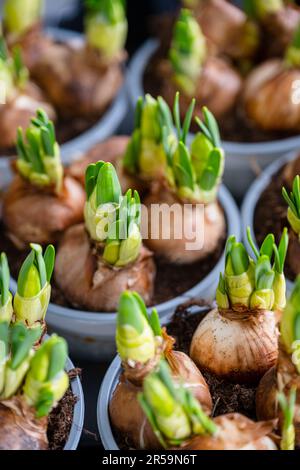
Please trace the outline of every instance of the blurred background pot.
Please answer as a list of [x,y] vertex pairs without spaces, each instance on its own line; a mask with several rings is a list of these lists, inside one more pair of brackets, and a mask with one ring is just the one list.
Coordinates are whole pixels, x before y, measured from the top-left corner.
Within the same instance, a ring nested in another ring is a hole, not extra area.
[[[271,181],[273,176],[288,162],[294,160],[297,156],[294,151],[282,156],[266,168],[257,179],[253,182],[245,196],[241,210],[242,228],[243,240],[250,253],[252,250],[246,236],[246,230],[249,225],[255,241],[254,222],[255,212],[257,204],[262,194]],[[287,291],[290,293],[294,284],[287,279]]]
[[[115,352],[115,337],[116,317],[115,313],[100,313],[82,311],[64,307],[50,303],[47,315],[47,320],[48,330],[55,332],[63,337],[67,340],[71,356],[92,361],[102,361],[111,360]],[[178,297],[156,306],[160,317],[165,320],[173,313],[177,306],[189,299],[197,297],[211,298],[214,296],[216,287],[219,279],[219,273],[223,268],[224,254],[210,273],[200,282],[187,292]],[[228,190],[222,185],[219,192],[219,201],[225,212],[228,234],[234,234],[239,240],[241,235],[240,226],[240,215],[234,200]],[[16,292],[16,282],[12,279],[11,284],[12,291]]]
[[[85,152],[97,143],[107,138],[115,133],[120,126],[125,116],[127,107],[126,77],[124,83],[120,90],[108,109],[101,117],[98,122],[86,131],[66,143],[61,145],[61,154],[63,163],[67,165],[81,156]],[[72,41],[83,42],[83,35],[75,32],[58,28],[47,28],[46,31],[50,36],[61,42]],[[11,180],[12,175],[10,167],[12,157],[0,156],[0,189],[5,188]]]
[[[266,167],[286,153],[300,148],[300,136],[296,136],[280,140],[258,143],[238,143],[226,141],[222,143],[224,149],[226,153],[226,160],[225,171],[223,180],[234,196],[238,198],[242,198],[246,189],[255,178],[260,170]],[[144,90],[143,79],[145,70],[151,58],[157,49],[159,44],[157,40],[149,39],[136,51],[131,60],[129,67],[127,81],[129,98],[132,116],[138,96],[144,96]]]

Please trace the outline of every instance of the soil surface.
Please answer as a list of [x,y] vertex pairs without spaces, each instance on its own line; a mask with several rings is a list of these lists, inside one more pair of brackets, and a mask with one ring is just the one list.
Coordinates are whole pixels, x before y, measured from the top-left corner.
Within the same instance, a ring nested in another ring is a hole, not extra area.
[[[287,205],[282,195],[282,187],[287,185],[286,184],[283,176],[286,166],[284,166],[275,174],[274,174],[270,183],[263,192],[255,208],[254,223],[254,231],[257,242],[260,245],[263,241],[266,235],[270,233],[274,233],[277,245],[279,241],[284,227],[290,227],[287,218]],[[296,274],[293,270],[289,262],[291,258],[288,251],[284,270],[286,277],[292,281],[294,281]]]
[[[58,404],[56,408],[54,408],[49,416],[47,435],[49,443],[49,450],[63,450],[69,436],[72,424],[75,404],[77,403],[78,398],[73,393],[70,387],[65,394]],[[70,381],[76,377],[80,374],[80,370],[74,369],[69,372]]]

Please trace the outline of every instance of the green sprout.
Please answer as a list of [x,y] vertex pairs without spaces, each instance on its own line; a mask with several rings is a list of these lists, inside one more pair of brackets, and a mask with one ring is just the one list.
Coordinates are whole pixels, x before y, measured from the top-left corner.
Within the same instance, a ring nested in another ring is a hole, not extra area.
[[16,47],[13,50],[11,56],[9,55],[5,41],[3,37],[0,37],[0,80],[4,87],[6,100],[12,99],[18,91],[23,89],[27,83],[29,75],[28,69],[24,65],[22,59],[21,52],[20,48]]
[[[300,341],[300,276],[298,276],[296,280],[290,297],[287,302],[286,308],[284,310],[281,320],[280,325],[281,339],[287,352],[291,355],[294,351],[294,344]],[[300,364],[295,364],[300,374]]]
[[282,435],[280,445],[281,450],[295,450],[295,430],[294,421],[296,398],[296,387],[293,387],[290,391],[288,399],[283,392],[277,394],[277,399],[279,403],[281,410],[283,414],[283,418]]
[[43,256],[41,245],[31,244],[31,251],[25,260],[20,270],[18,278],[17,289],[14,299],[14,311],[16,320],[24,323],[30,327],[35,327],[44,322],[44,320],[50,300],[51,288],[50,282],[54,268],[55,256],[55,248],[51,245],[48,246]]
[[28,404],[36,409],[36,416],[40,418],[49,414],[52,409],[64,395],[69,385],[69,379],[67,374],[64,370],[67,358],[67,345],[64,339],[53,334],[49,339],[47,339],[35,353],[31,361],[29,369],[26,375],[23,391],[23,395]]
[[178,386],[174,384],[169,367],[165,361],[161,360],[158,370],[148,375],[143,382],[143,392],[138,395],[139,402],[156,436],[163,447],[177,446],[194,435],[215,435],[218,429],[214,422],[205,414],[200,405],[190,391],[184,388],[181,384]]
[[11,326],[6,322],[2,322],[0,325],[0,399],[3,400],[11,398],[19,389],[30,366],[30,362],[33,355],[33,346],[40,338],[42,331],[40,327],[32,329],[28,329],[24,324],[20,323]]
[[63,167],[61,162],[59,145],[56,141],[54,125],[45,112],[41,109],[36,112],[36,117],[31,119],[31,124],[27,129],[25,134],[26,140],[24,137],[22,128],[18,128],[16,144],[18,156],[17,163],[17,168],[20,174],[32,184],[40,188],[47,187],[53,187],[57,194],[61,193],[63,182]]
[[9,290],[10,273],[7,258],[5,253],[1,253],[0,260],[0,323],[4,322],[8,322],[9,324],[12,319],[13,313],[12,296]]
[[126,16],[124,0],[85,0],[87,12],[85,20],[85,27],[88,45],[100,51],[103,56],[107,59],[112,59],[120,53],[124,47],[126,41],[128,26]]
[[247,15],[252,18],[257,18],[263,20],[268,16],[276,13],[284,8],[284,4],[282,0],[244,0],[243,5],[244,10]]
[[285,280],[283,272],[288,243],[287,229],[283,233],[278,247],[276,246],[273,234],[268,234],[258,251],[251,236],[250,230],[248,227],[247,232],[248,241],[255,255],[255,261],[250,257],[243,243],[237,242],[235,236],[230,236],[227,241],[225,252],[225,271],[223,276],[221,273],[216,295],[216,297],[219,308],[227,309],[230,308],[237,309],[241,308],[254,309],[265,309],[270,310],[283,309],[286,301],[285,296]]
[[169,146],[174,149],[176,145],[176,140],[173,128],[173,122],[171,112],[167,104],[161,96],[155,99],[148,93],[143,100],[142,96],[137,101],[135,113],[135,123],[134,130],[123,159],[123,164],[125,168],[129,173],[139,175],[141,179],[149,180],[161,177],[165,169],[167,156],[164,149],[164,141],[167,140]]
[[86,227],[93,241],[103,244],[103,259],[109,264],[118,267],[123,267],[135,261],[139,255],[142,241],[140,232],[141,210],[139,195],[137,191],[128,190],[126,194],[122,196],[120,184],[115,169],[112,164],[99,161],[98,163],[89,165],[86,171],[85,185],[87,198],[84,211],[85,221]]
[[157,344],[155,338],[162,336],[161,328],[157,310],[153,309],[150,316],[148,315],[146,307],[142,298],[136,292],[124,291],[121,296],[119,302],[117,320],[116,339],[117,349],[120,356],[123,361],[131,361],[143,364],[147,363],[150,359],[154,358]]
[[169,55],[170,62],[174,73],[174,80],[179,89],[188,96],[192,96],[195,94],[197,87],[197,79],[199,78],[204,60],[206,56],[206,43],[205,38],[196,19],[190,11],[186,9],[182,9],[175,25]]
[[293,231],[297,234],[300,240],[300,178],[298,174],[293,181],[292,190],[289,195],[285,187],[282,188],[282,194],[285,200],[288,205],[288,210],[287,217],[290,225]]
[[3,20],[5,28],[8,32],[18,36],[23,34],[35,25],[40,19],[42,14],[43,6],[43,0],[5,0],[3,12]]
[[299,68],[300,64],[300,25],[299,25],[296,30],[293,36],[292,40],[288,46],[285,53],[285,63],[287,67],[294,67]]
[[180,199],[196,202],[209,203],[215,201],[218,189],[224,169],[224,153],[220,143],[220,135],[217,122],[211,112],[205,106],[203,109],[204,122],[201,122],[197,117],[196,120],[201,130],[194,138],[189,149],[186,144],[186,140],[190,127],[196,101],[192,100],[187,112],[182,126],[181,127],[179,100],[179,93],[176,93],[173,112],[175,125],[177,130],[178,144],[175,152],[165,138],[164,145],[168,165],[167,176],[170,185],[177,194]]

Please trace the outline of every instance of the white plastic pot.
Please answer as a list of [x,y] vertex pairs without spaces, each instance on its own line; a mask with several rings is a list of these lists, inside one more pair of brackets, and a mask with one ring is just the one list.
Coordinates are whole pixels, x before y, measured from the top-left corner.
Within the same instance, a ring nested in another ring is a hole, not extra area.
[[[127,107],[126,78],[124,84],[113,101],[111,105],[96,124],[89,129],[73,139],[61,145],[61,154],[63,163],[67,165],[78,158],[97,143],[111,136],[119,127],[125,116]],[[65,42],[69,41],[83,42],[83,35],[75,32],[56,28],[47,28],[46,30],[49,35],[59,41]],[[10,168],[11,157],[0,156],[0,189],[6,187],[11,180],[12,176]]]
[[[244,239],[244,242],[250,252],[252,252],[251,247],[247,239],[246,234],[247,227],[249,226],[253,235],[255,243],[254,221],[255,213],[256,206],[263,192],[270,183],[274,174],[275,174],[288,162],[295,159],[298,155],[293,152],[283,156],[278,160],[274,162],[263,171],[262,173],[251,186],[248,191],[245,197],[243,202],[241,211],[242,217],[242,235]],[[287,280],[287,289],[288,293],[292,291],[293,284],[291,281]]]
[[[235,197],[240,198],[244,196],[245,190],[256,177],[255,169],[259,168],[263,169],[283,154],[296,149],[300,148],[300,136],[297,136],[276,141],[272,141],[260,143],[237,143],[228,141],[224,141],[222,144],[226,154],[226,161],[224,179],[225,183]],[[135,107],[138,97],[144,95],[144,90],[143,79],[145,70],[151,58],[157,49],[159,44],[157,40],[150,39],[146,41],[137,51],[130,62],[127,79],[128,91],[132,114]]]
[[[84,413],[85,409],[84,404],[84,397],[81,383],[80,379],[77,377],[70,381],[72,391],[75,397],[77,397],[77,401],[74,407],[73,418],[72,424],[69,436],[64,448],[64,450],[76,450],[80,439],[83,427],[84,421]],[[69,358],[67,359],[66,370],[69,371],[75,368],[71,360]]]
[[[115,352],[115,337],[116,317],[116,313],[101,313],[82,311],[63,307],[51,303],[48,309],[47,318],[48,329],[57,333],[62,336],[67,340],[72,357],[78,357],[90,360],[100,361],[111,360]],[[170,313],[173,313],[177,306],[191,298],[200,297],[209,298],[214,296],[219,277],[219,273],[223,268],[224,254],[210,273],[200,282],[187,292],[180,296],[156,306],[160,317],[165,319]],[[234,234],[239,240],[241,235],[240,226],[240,214],[235,202],[228,190],[222,185],[219,194],[219,200],[225,212],[228,230],[228,234]],[[16,293],[17,283],[12,279],[11,284],[12,292]]]

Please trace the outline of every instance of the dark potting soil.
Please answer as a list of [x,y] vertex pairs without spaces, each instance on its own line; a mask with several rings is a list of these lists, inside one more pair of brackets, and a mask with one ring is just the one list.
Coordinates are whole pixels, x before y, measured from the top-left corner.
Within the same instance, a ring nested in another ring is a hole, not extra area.
[[[226,141],[246,143],[254,143],[280,140],[289,137],[294,134],[283,132],[267,132],[259,129],[244,118],[242,110],[238,105],[235,108],[218,120],[222,139]],[[163,56],[160,50],[158,53],[154,54],[145,71],[144,78],[144,88],[145,92],[150,94],[155,97],[159,96],[163,87],[164,79],[161,69],[157,73],[157,66]],[[198,126],[193,122],[191,125],[191,130],[196,133],[199,129]]]
[[[178,266],[173,264],[167,263],[160,259],[155,259],[157,267],[157,274],[155,282],[155,291],[153,299],[153,305],[161,303],[176,297],[185,293],[192,288],[204,278],[213,268],[221,257],[225,244],[225,237],[220,242],[218,248],[208,257],[202,260],[192,264]],[[12,276],[17,279],[18,273],[21,266],[28,253],[28,249],[26,252],[18,251],[11,242],[5,235],[3,224],[0,223],[0,254],[2,251],[6,252],[8,258]],[[72,307],[65,298],[62,292],[53,280],[52,287],[51,301],[56,304],[66,307]]]
[[[283,175],[286,167],[285,165],[275,174],[273,176],[270,182],[261,195],[256,205],[254,217],[254,231],[257,242],[260,245],[263,241],[266,235],[270,233],[274,234],[277,243],[279,242],[282,232],[285,227],[289,227],[289,224],[287,220],[287,205],[282,195],[282,186],[286,186]],[[295,278],[295,274],[289,264],[289,256],[287,256],[284,271],[287,278],[293,281]]]
[[[49,443],[49,450],[63,450],[69,436],[72,424],[75,404],[77,403],[78,399],[72,392],[71,388],[69,388],[62,399],[59,402],[56,408],[53,409],[49,416],[47,432],[47,435]],[[68,372],[70,380],[74,379],[76,377],[80,374],[80,369],[74,369]]]

